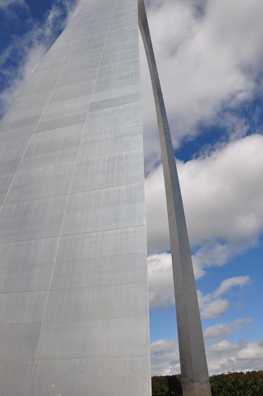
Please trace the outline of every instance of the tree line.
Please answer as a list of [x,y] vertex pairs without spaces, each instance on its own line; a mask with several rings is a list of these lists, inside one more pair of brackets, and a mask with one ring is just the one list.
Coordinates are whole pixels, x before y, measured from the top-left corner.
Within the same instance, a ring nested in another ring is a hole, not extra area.
[[[232,373],[215,375],[210,377],[210,381],[212,393],[212,396],[263,396],[263,370],[258,371],[252,371],[244,373],[242,372],[236,372]],[[174,375],[170,376],[156,376],[152,377],[152,396],[182,396],[181,375]]]

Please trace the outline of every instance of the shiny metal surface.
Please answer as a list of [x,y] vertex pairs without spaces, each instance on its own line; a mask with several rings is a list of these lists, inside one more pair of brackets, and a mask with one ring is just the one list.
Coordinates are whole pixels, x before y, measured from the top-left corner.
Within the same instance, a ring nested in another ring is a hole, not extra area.
[[145,218],[144,179],[140,92],[137,0],[89,0],[50,49],[7,113],[0,125],[0,279],[0,371],[1,395],[24,396],[87,396],[115,396],[132,395],[149,396],[151,392]]
[[157,115],[161,147],[168,214],[169,230],[171,249],[174,280],[177,322],[183,393],[184,396],[211,396],[211,392],[206,359],[203,336],[198,303],[194,276],[189,243],[180,188],[176,167],[173,147],[159,78],[154,56],[144,3],[144,0],[139,0],[139,23],[148,61],[152,83]]

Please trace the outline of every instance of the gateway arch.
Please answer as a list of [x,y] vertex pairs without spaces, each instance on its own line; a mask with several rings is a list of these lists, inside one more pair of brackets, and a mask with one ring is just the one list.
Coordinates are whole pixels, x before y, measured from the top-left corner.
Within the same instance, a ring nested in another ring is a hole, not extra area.
[[147,291],[146,243],[142,122],[141,117],[138,24],[141,30],[149,64],[158,118],[166,191],[175,287],[179,345],[184,396],[210,396],[210,390],[202,332],[188,239],[172,144],[143,2],[135,0],[87,0],[86,4],[58,38],[28,81],[0,124],[0,372],[1,396],[14,396],[150,396],[151,388],[148,296]]

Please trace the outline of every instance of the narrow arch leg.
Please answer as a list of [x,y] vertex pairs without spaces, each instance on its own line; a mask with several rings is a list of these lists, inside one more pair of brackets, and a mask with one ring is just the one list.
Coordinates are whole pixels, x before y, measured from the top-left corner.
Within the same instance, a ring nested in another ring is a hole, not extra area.
[[211,391],[209,381],[203,336],[198,303],[194,276],[187,230],[182,200],[171,138],[163,97],[156,64],[147,19],[144,2],[143,0],[139,0],[139,24],[144,44],[150,71],[157,115],[162,157],[166,194],[173,270],[177,318],[178,334],[181,368],[183,392],[184,396],[211,396]]

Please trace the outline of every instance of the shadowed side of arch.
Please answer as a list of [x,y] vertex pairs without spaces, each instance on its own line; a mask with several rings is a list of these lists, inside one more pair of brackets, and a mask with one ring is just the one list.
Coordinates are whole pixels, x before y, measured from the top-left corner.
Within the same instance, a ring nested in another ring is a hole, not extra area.
[[150,72],[155,102],[161,148],[166,194],[170,238],[175,294],[179,346],[182,380],[183,392],[184,396],[211,396],[205,350],[202,329],[192,262],[188,236],[182,200],[176,166],[173,147],[159,78],[152,45],[145,7],[143,0],[138,0],[139,18],[139,26],[144,44]]

